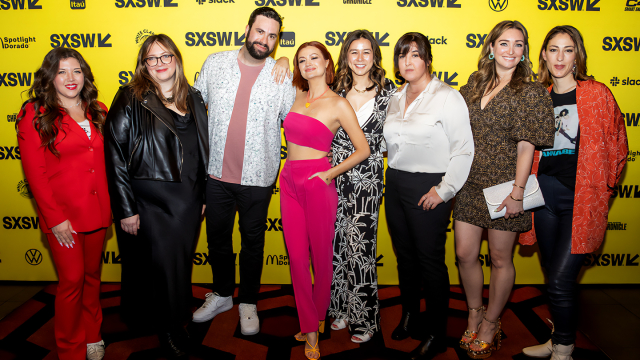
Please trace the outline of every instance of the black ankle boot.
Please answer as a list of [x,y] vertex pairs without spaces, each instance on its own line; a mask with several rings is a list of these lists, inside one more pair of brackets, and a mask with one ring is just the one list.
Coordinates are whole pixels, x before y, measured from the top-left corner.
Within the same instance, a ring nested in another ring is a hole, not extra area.
[[416,320],[411,318],[412,314],[408,312],[403,313],[403,314],[399,324],[392,333],[391,338],[394,340],[402,340],[407,338],[413,334],[411,332],[412,328],[412,323]]
[[184,340],[182,334],[178,334],[177,332],[168,332],[166,333],[159,333],[158,336],[161,346],[164,350],[167,356],[171,359],[188,359],[188,352],[186,348],[186,344]]
[[446,351],[446,346],[442,338],[437,338],[432,335],[428,335],[426,340],[422,341],[420,345],[409,354],[409,359],[414,360],[426,360],[431,359],[437,355]]

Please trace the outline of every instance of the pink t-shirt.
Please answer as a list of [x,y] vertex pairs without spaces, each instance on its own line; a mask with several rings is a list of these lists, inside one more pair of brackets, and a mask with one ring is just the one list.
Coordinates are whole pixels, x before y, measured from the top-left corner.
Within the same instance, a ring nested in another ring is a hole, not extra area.
[[225,182],[237,184],[241,184],[243,164],[246,132],[248,110],[251,92],[253,86],[264,65],[256,66],[248,66],[237,60],[241,72],[241,76],[227,133],[223,160],[223,164],[221,178],[217,178],[210,174],[212,178]]

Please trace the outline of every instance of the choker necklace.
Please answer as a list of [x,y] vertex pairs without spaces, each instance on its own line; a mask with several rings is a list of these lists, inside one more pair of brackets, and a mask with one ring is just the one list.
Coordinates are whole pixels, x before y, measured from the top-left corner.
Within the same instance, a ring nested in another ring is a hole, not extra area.
[[173,101],[175,100],[173,96],[169,97],[166,97],[164,101],[165,102],[170,104],[175,102]]
[[68,109],[70,109],[77,106],[81,104],[81,100],[79,100],[78,103],[77,103],[74,105],[67,107],[63,104],[60,101],[60,104],[63,108]]
[[307,108],[315,101],[323,96],[329,89],[328,85],[327,88],[320,96],[319,96],[311,100],[309,100],[309,97],[310,93],[308,90],[307,97],[307,98],[305,106]]
[[358,93],[363,94],[371,90],[375,87],[375,84],[373,84],[373,85],[367,88],[364,89],[366,90],[358,90],[355,86],[355,85],[351,87]]

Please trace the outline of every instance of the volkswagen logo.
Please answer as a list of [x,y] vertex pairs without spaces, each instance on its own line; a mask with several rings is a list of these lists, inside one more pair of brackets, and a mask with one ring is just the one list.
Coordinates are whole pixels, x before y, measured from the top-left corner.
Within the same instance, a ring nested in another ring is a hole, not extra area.
[[489,0],[489,6],[493,11],[500,12],[506,9],[508,5],[508,0]]
[[41,252],[39,250],[35,249],[29,249],[25,254],[25,259],[29,265],[39,265],[42,261],[43,257]]

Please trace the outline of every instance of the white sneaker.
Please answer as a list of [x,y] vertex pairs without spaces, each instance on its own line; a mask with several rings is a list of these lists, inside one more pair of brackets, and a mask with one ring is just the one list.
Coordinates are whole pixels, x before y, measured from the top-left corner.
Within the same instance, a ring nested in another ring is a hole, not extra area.
[[257,313],[257,309],[256,305],[252,304],[241,303],[239,306],[239,310],[241,329],[241,333],[244,335],[256,335],[259,331],[259,319]]
[[205,301],[203,305],[193,313],[193,317],[192,321],[198,323],[205,322],[211,320],[218,314],[229,310],[233,308],[232,296],[222,297],[217,294],[219,293],[207,293]]
[[104,341],[102,340],[99,342],[87,344],[87,359],[90,360],[102,360],[104,356],[105,352]]

